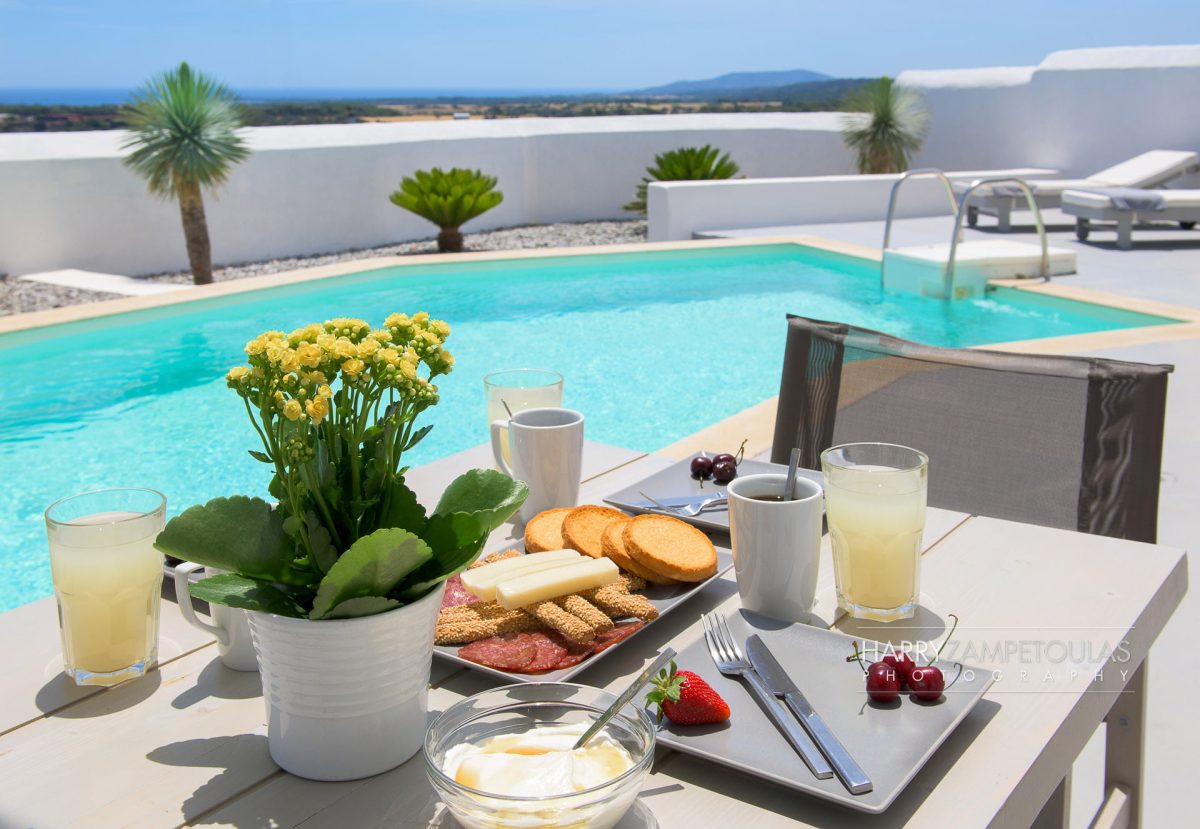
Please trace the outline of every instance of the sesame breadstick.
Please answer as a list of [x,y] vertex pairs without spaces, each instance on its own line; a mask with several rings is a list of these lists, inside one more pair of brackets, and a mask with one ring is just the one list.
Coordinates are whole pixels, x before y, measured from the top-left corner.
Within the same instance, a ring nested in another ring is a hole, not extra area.
[[614,627],[613,621],[602,610],[579,595],[571,594],[556,600],[556,603],[569,613],[585,622],[596,634],[607,632]]
[[435,643],[440,645],[463,644],[496,635],[530,630],[538,626],[538,621],[521,611],[509,611],[492,602],[477,602],[444,609],[439,614],[435,629]]
[[644,596],[631,594],[620,589],[620,585],[610,584],[581,594],[613,618],[628,617],[634,617],[648,621],[657,618],[658,611]]
[[592,626],[582,619],[566,610],[554,601],[542,601],[521,609],[527,614],[538,622],[559,632],[572,641],[582,644],[591,643],[595,638],[596,631]]

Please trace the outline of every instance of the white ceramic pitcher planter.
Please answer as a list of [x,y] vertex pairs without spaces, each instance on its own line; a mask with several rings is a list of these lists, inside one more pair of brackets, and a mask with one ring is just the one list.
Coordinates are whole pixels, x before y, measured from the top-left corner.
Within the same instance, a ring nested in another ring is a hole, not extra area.
[[257,612],[249,612],[251,632],[259,661],[268,716],[268,740],[271,757],[281,768],[303,778],[324,781],[343,781],[373,776],[400,765],[420,750],[427,725],[427,697],[435,626],[444,590],[444,582],[419,601],[376,615],[349,619],[312,621]]

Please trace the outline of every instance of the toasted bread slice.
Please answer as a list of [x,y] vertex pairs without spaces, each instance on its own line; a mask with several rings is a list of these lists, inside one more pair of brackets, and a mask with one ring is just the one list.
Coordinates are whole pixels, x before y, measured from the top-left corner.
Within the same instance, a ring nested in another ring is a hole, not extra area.
[[633,561],[660,575],[686,582],[700,582],[714,575],[717,567],[717,555],[714,546],[702,531],[674,517],[654,514],[638,515],[624,526],[622,537],[625,552]]
[[565,549],[566,545],[562,536],[562,523],[568,513],[572,512],[572,508],[558,508],[544,511],[533,517],[527,524],[525,530],[524,541],[526,552],[541,552],[550,550]]
[[666,584],[675,583],[672,579],[668,578],[643,567],[632,559],[625,551],[623,541],[623,530],[633,518],[627,517],[621,520],[614,521],[604,528],[601,541],[603,554],[614,561],[621,569],[640,577],[649,583]]
[[604,530],[611,522],[623,520],[628,517],[625,513],[603,506],[588,505],[575,508],[566,516],[562,523],[562,537],[567,547],[594,558],[603,558],[601,538]]

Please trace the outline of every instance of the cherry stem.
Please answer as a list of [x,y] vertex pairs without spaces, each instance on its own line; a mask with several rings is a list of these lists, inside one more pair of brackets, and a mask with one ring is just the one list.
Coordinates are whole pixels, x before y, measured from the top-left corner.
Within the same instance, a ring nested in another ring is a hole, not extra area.
[[932,659],[930,659],[927,665],[932,665],[935,660],[939,658],[942,651],[953,635],[959,623],[959,617],[954,614],[948,614],[954,621],[953,625],[951,629]]
[[866,675],[868,672],[862,661],[861,654],[859,650],[857,640],[852,641],[854,654],[845,658],[845,662],[855,661],[858,663],[860,668]]
[[735,465],[740,465],[744,458],[745,447],[748,440],[748,438],[743,440],[735,456]]

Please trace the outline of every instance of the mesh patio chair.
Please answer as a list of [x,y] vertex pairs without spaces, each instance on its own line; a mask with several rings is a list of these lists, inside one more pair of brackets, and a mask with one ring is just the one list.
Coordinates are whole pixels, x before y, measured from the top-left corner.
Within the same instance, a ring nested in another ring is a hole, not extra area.
[[789,315],[788,333],[771,460],[786,464],[793,446],[802,448],[801,466],[819,470],[821,451],[836,444],[865,441],[896,443],[920,449],[930,457],[929,504],[958,511],[1146,542],[1155,542],[1167,380],[1173,367],[1094,358],[1032,355],[925,346],[871,330]]

